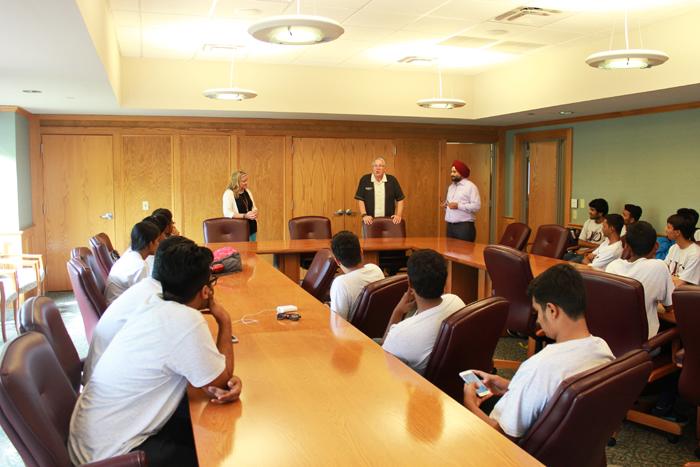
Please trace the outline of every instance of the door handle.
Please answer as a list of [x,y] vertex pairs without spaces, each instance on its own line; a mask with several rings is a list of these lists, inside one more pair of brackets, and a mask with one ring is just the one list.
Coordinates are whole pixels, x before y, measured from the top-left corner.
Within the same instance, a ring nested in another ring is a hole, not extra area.
[[349,216],[353,215],[353,211],[350,209],[346,209],[344,213]]
[[113,213],[109,212],[108,212],[101,215],[100,216],[101,219],[110,220],[114,219],[113,218]]
[[340,216],[345,214],[345,211],[341,209],[340,209],[336,211],[335,210],[335,215],[336,215]]

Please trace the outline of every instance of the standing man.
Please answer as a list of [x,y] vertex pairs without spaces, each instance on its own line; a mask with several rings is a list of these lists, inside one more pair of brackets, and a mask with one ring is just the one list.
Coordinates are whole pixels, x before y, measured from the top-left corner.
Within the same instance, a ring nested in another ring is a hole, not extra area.
[[447,237],[473,242],[475,241],[476,233],[474,221],[476,215],[480,209],[481,203],[479,192],[475,184],[469,180],[470,170],[468,166],[459,160],[454,160],[451,169],[451,184],[448,189],[446,201],[441,206],[446,209],[445,220],[447,223]]
[[372,172],[361,177],[355,196],[357,200],[363,224],[371,225],[375,217],[391,217],[394,224],[400,224],[402,217],[405,197],[397,179],[391,175],[386,174],[386,162],[384,158],[378,157],[373,161]]

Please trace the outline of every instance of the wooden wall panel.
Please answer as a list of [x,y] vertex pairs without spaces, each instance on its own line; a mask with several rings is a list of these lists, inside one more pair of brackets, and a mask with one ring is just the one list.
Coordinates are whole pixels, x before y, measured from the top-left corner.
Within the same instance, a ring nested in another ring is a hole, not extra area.
[[182,234],[199,243],[203,242],[202,222],[207,218],[223,216],[222,203],[222,197],[230,177],[230,146],[230,136],[188,135],[181,135],[179,143],[181,178],[181,186],[180,193],[182,209],[181,218]]
[[406,197],[406,207],[404,213],[408,236],[436,236],[438,232],[438,214],[440,201],[437,168],[439,167],[440,145],[440,140],[410,139],[399,139],[397,143],[396,173]]
[[259,211],[257,240],[282,240],[287,226],[287,220],[284,215],[284,204],[285,138],[281,136],[243,136],[238,138],[238,164],[233,170],[240,169],[246,171],[249,175],[249,186]]
[[[152,213],[156,208],[164,207],[173,210],[172,198],[173,188],[172,182],[173,170],[172,137],[155,135],[126,135],[122,137],[121,160],[121,215],[123,219],[125,244],[117,246],[122,252],[128,245],[132,226]],[[149,204],[149,208],[144,211],[141,204],[146,200]]]

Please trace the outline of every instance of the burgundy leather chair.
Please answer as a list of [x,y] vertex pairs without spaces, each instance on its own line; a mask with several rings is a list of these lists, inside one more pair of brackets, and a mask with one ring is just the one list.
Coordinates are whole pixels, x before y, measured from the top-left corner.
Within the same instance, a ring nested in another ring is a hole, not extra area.
[[93,254],[97,260],[97,264],[99,264],[99,270],[95,272],[101,274],[105,282],[114,263],[119,259],[119,255],[113,247],[110,238],[104,233],[100,233],[92,237],[91,237],[89,241]]
[[605,447],[610,436],[620,425],[628,409],[643,390],[652,368],[652,364],[647,353],[639,349],[622,356],[611,362],[572,376],[564,380],[546,406],[542,414],[519,443],[521,447],[547,466],[585,467],[606,465]]
[[508,224],[498,244],[510,247],[518,250],[525,251],[526,246],[531,233],[531,229],[527,224],[516,222]]
[[90,249],[85,247],[76,247],[71,250],[71,258],[79,258],[89,266],[92,272],[98,289],[103,293],[106,285],[105,279],[99,271],[100,269],[100,265],[96,257]]
[[[394,224],[390,217],[379,217],[374,219],[371,225],[362,224],[362,232],[364,238],[406,238],[406,227],[404,219],[398,224]],[[407,266],[407,258],[405,250],[391,250],[387,251],[380,251],[378,255],[378,260],[380,268],[389,271],[389,275],[393,275],[401,269]]]
[[82,316],[88,342],[91,341],[93,331],[99,319],[106,309],[107,305],[104,294],[99,291],[95,282],[93,274],[88,265],[78,258],[71,258],[67,263],[67,268],[72,287]]
[[203,222],[204,243],[242,242],[249,242],[250,230],[248,219],[236,219],[224,217],[206,219]]
[[[678,330],[684,347],[681,365],[681,373],[678,385],[680,395],[688,402],[698,407],[700,413],[700,287],[696,286],[685,285],[676,289],[673,294],[673,300]],[[700,441],[700,414],[697,419],[696,435]],[[700,457],[700,444],[695,451],[696,457]]]
[[[331,223],[330,219],[322,216],[303,216],[290,219],[288,222],[289,233],[292,240],[310,239],[331,239],[332,236]],[[300,255],[300,263],[302,268],[308,269],[313,259],[314,254],[304,253]]]
[[559,225],[551,224],[549,225],[543,225],[538,228],[531,251],[532,254],[560,259],[565,255],[569,234],[569,230]]
[[[72,467],[66,446],[68,437],[70,420],[77,396],[61,366],[50,344],[43,335],[35,332],[28,332],[17,337],[6,344],[0,357],[0,424],[27,466],[41,466]],[[86,465],[91,466],[146,466],[145,453],[138,451]]]
[[325,302],[328,298],[331,285],[338,268],[333,255],[330,249],[325,248],[320,250],[316,253],[312,262],[301,284],[302,288],[308,292],[320,301]]
[[473,303],[454,313],[443,321],[426,369],[425,378],[461,404],[463,400],[463,382],[458,373],[469,368],[490,372],[493,367],[492,358],[508,314],[508,302],[500,297],[491,297]]
[[21,334],[34,331],[44,335],[51,346],[61,366],[64,370],[74,390],[79,393],[83,364],[62,320],[59,310],[53,300],[44,296],[32,297],[25,302],[20,312],[19,320],[20,320],[19,330]]
[[407,275],[395,275],[369,284],[365,287],[354,303],[349,318],[350,323],[370,338],[383,338],[393,310],[409,287]]

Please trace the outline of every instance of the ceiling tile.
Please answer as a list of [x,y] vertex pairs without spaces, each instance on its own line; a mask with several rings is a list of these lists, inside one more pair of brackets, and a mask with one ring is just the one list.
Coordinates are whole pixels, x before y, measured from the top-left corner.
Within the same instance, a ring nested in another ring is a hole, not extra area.
[[538,29],[533,27],[513,24],[504,24],[504,23],[488,21],[471,28],[459,35],[493,38],[497,38],[500,40],[505,40],[516,35],[535,31]]
[[439,7],[449,2],[449,0],[372,0],[369,6],[371,7],[373,11],[391,13],[401,12],[403,14],[419,16],[426,14]]
[[117,27],[116,29],[120,53],[122,56],[133,57],[141,57],[141,30],[137,27]]
[[354,56],[363,51],[368,49],[368,43],[364,42],[355,43],[355,42],[346,41],[344,42],[333,42],[326,44],[309,47],[301,54],[301,58],[308,59],[321,59],[325,60],[333,58],[337,60],[338,63]]
[[120,10],[139,11],[139,0],[109,0],[109,6],[110,10]]
[[399,30],[415,20],[416,16],[382,12],[372,9],[370,5],[354,14],[348,19],[343,22],[344,25],[355,26],[374,27]]
[[140,0],[141,7],[141,11],[145,13],[173,14],[182,15],[203,16],[207,15],[211,6],[211,1],[176,0]]
[[439,43],[439,45],[444,46],[452,47],[471,48],[479,48],[495,44],[497,41],[497,39],[486,38],[482,38],[466,36],[461,36],[457,35],[459,36],[454,36],[446,40]]
[[490,51],[493,51],[506,53],[517,54],[529,52],[547,46],[544,44],[531,43],[511,41],[506,41],[498,44],[494,46],[489,48]]
[[431,12],[431,16],[438,16],[446,18],[469,20],[475,23],[489,20],[497,16],[523,4],[523,1],[515,0],[452,0],[451,2]]
[[219,0],[212,15],[219,18],[239,18],[253,21],[261,19],[267,16],[281,15],[289,4],[285,1],[240,0]]
[[181,47],[177,48],[161,47],[150,44],[144,40],[143,47],[143,58],[153,58],[176,59],[186,60],[191,59],[194,54],[194,51],[189,51]]
[[527,32],[523,34],[513,34],[511,37],[517,41],[537,43],[551,45],[563,43],[583,37],[582,33],[567,32],[569,31],[552,30],[545,28],[541,28],[534,31]]
[[[333,6],[328,6],[325,2],[321,3],[317,1],[311,2],[302,2],[300,11],[302,15],[306,15],[321,16],[329,18],[341,23],[344,21],[357,11],[357,8],[348,8]],[[296,14],[297,10],[296,2],[291,2],[283,12],[287,15]]]
[[377,41],[384,40],[395,33],[396,33],[396,30],[392,29],[351,26],[344,26],[345,31],[340,40],[365,41]]
[[135,27],[140,28],[141,24],[140,13],[136,11],[114,10],[116,11],[112,11],[113,19],[116,27]]
[[443,18],[437,17],[427,16],[421,18],[414,22],[404,27],[403,30],[431,33],[438,33],[445,37],[455,34],[468,28],[474,26],[477,22],[467,20]]

